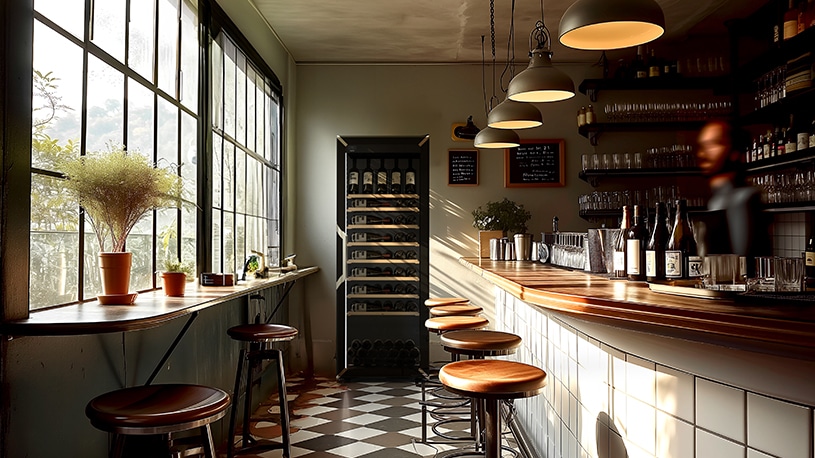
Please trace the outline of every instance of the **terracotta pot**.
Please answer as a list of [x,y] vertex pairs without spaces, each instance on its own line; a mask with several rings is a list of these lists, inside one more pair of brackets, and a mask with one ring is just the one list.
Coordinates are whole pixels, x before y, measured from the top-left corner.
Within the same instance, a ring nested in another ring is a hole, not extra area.
[[132,259],[132,253],[128,252],[104,252],[99,254],[99,261],[102,284],[103,294],[110,295],[127,294],[129,290]]
[[184,296],[186,284],[186,274],[182,272],[162,272],[161,276],[163,284],[163,289],[166,296],[177,297]]

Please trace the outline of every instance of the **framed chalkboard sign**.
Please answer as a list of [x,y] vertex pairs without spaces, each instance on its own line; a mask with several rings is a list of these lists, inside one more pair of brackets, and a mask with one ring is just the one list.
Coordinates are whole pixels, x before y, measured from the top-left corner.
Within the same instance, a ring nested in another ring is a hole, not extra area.
[[479,158],[477,149],[459,150],[461,149],[452,149],[448,151],[448,186],[477,186],[479,183]]
[[505,187],[556,187],[565,186],[564,162],[564,139],[544,139],[542,140],[521,140],[520,146],[505,150]]

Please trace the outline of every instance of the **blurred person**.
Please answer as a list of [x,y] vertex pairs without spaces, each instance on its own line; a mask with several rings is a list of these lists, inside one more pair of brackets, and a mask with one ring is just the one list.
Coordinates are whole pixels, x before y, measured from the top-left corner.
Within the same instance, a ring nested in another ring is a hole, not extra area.
[[752,257],[771,254],[771,247],[769,229],[769,220],[763,210],[760,190],[747,183],[743,170],[741,146],[745,145],[746,134],[722,120],[715,120],[707,123],[701,130],[698,136],[697,163],[703,173],[708,179],[712,194],[708,202],[708,213],[702,216],[704,223],[702,242],[705,246],[704,252],[711,254],[735,254]]

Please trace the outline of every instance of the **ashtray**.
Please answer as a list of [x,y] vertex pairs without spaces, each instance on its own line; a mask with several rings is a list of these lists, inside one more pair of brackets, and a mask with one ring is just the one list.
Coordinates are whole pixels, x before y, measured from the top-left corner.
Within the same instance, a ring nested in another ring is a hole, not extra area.
[[111,294],[107,295],[101,294],[96,297],[101,305],[132,305],[139,293],[135,293],[115,294]]

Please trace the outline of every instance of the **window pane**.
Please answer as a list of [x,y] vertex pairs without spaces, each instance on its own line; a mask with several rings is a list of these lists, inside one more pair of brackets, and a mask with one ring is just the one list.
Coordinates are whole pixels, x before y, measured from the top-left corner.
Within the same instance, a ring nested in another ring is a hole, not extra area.
[[234,189],[235,148],[233,144],[225,140],[224,145],[224,155],[223,164],[224,168],[223,173],[223,209],[226,211],[234,211]]
[[235,137],[238,143],[245,146],[246,144],[246,72],[245,74],[246,60],[242,52],[237,53],[236,75],[235,79],[236,85],[236,93],[235,97],[236,103],[236,130]]
[[130,289],[133,291],[142,291],[154,288],[153,287],[154,272],[158,269],[153,264],[152,256],[153,251],[153,216],[151,211],[137,223],[127,238],[126,245],[126,250],[132,253],[131,282]]
[[87,137],[86,144],[87,151],[97,151],[105,149],[106,143],[111,142],[122,144],[124,78],[122,74],[95,57],[89,56],[88,69],[88,90]]
[[156,210],[157,241],[156,246],[157,270],[164,270],[164,261],[169,260],[173,261],[178,259],[178,210],[170,208]]
[[197,112],[198,104],[198,45],[197,33],[198,27],[197,10],[195,2],[188,0],[184,0],[182,7],[181,24],[181,62],[182,86],[181,101],[188,108],[194,112]]
[[134,70],[149,81],[154,82],[153,78],[155,42],[155,4],[154,0],[140,0],[139,2],[131,1],[130,8],[130,17],[128,66]]
[[84,16],[85,0],[35,0],[34,5],[35,10],[39,12],[52,21],[76,37],[82,39],[84,35]]
[[224,45],[224,57],[223,61],[224,69],[224,97],[223,101],[224,109],[224,131],[228,136],[235,137],[235,104],[236,82],[235,56],[236,50],[233,44],[228,39]]
[[177,96],[176,89],[177,61],[178,31],[178,13],[177,0],[159,0],[159,40],[158,87],[176,99]]
[[235,195],[236,207],[235,211],[239,213],[246,213],[246,201],[247,197],[246,192],[246,155],[243,150],[236,148],[235,151],[235,167],[236,171],[235,188]]
[[265,83],[261,75],[256,75],[255,88],[255,132],[255,151],[262,157],[266,158],[265,145],[265,139],[266,125],[264,113],[265,99],[264,87]]
[[154,93],[131,78],[128,82],[128,127],[127,146],[129,151],[138,150],[147,155],[150,161],[153,162],[154,136]]
[[187,251],[183,253],[191,259],[195,260],[195,253],[197,218],[197,213],[194,208],[197,196],[197,168],[198,160],[197,155],[198,151],[197,144],[197,119],[184,112],[181,112],[182,121],[181,132],[182,159],[180,172],[183,180],[183,198],[191,203],[186,205],[181,215],[181,228],[184,245]]
[[243,272],[243,268],[246,260],[251,253],[251,247],[247,246],[246,242],[245,223],[245,216],[240,214],[235,215],[236,251],[236,258],[238,271]]
[[213,259],[212,265],[215,272],[226,272],[223,268],[223,243],[221,219],[222,215],[221,211],[214,209],[212,212],[212,229],[213,251],[212,255]]
[[31,310],[39,308],[77,300],[78,242],[78,219],[77,204],[75,200],[68,198],[61,179],[40,175],[32,175],[31,203],[30,280],[29,302]]
[[222,152],[223,146],[223,141],[221,136],[213,132],[212,138],[213,136],[212,168],[213,166],[212,191],[213,194],[212,199],[214,208],[223,208],[222,184],[223,168],[223,156]]
[[80,121],[82,88],[82,53],[80,48],[38,21],[34,25],[32,117],[32,166],[48,170],[55,170],[55,160],[68,155],[79,154],[79,144],[81,136],[81,125]]
[[234,224],[234,213],[223,212],[223,219],[222,233],[223,241],[223,272],[230,273],[237,272],[236,265],[235,231]]
[[[255,73],[251,65],[247,65],[247,78],[246,82],[247,86],[246,91],[246,146],[251,150],[257,152],[256,145],[255,119],[256,113],[256,106],[255,99],[256,95],[255,80]],[[260,153],[262,156],[262,151]]]
[[94,8],[92,12],[92,42],[121,62],[124,62],[126,13],[126,4],[125,0],[105,0],[93,2]]
[[157,161],[158,165],[165,167],[171,164],[178,164],[178,108],[160,96],[158,104],[158,124]]
[[84,270],[82,275],[84,286],[83,296],[78,299],[83,300],[92,298],[102,293],[99,263],[99,245],[96,237],[92,230],[87,218],[85,218],[84,249],[85,248],[83,256],[84,260]]
[[211,71],[212,75],[212,120],[213,126],[219,129],[223,129],[223,74],[224,70],[223,65],[223,52],[218,41],[213,40],[211,44],[212,54],[212,67]]

